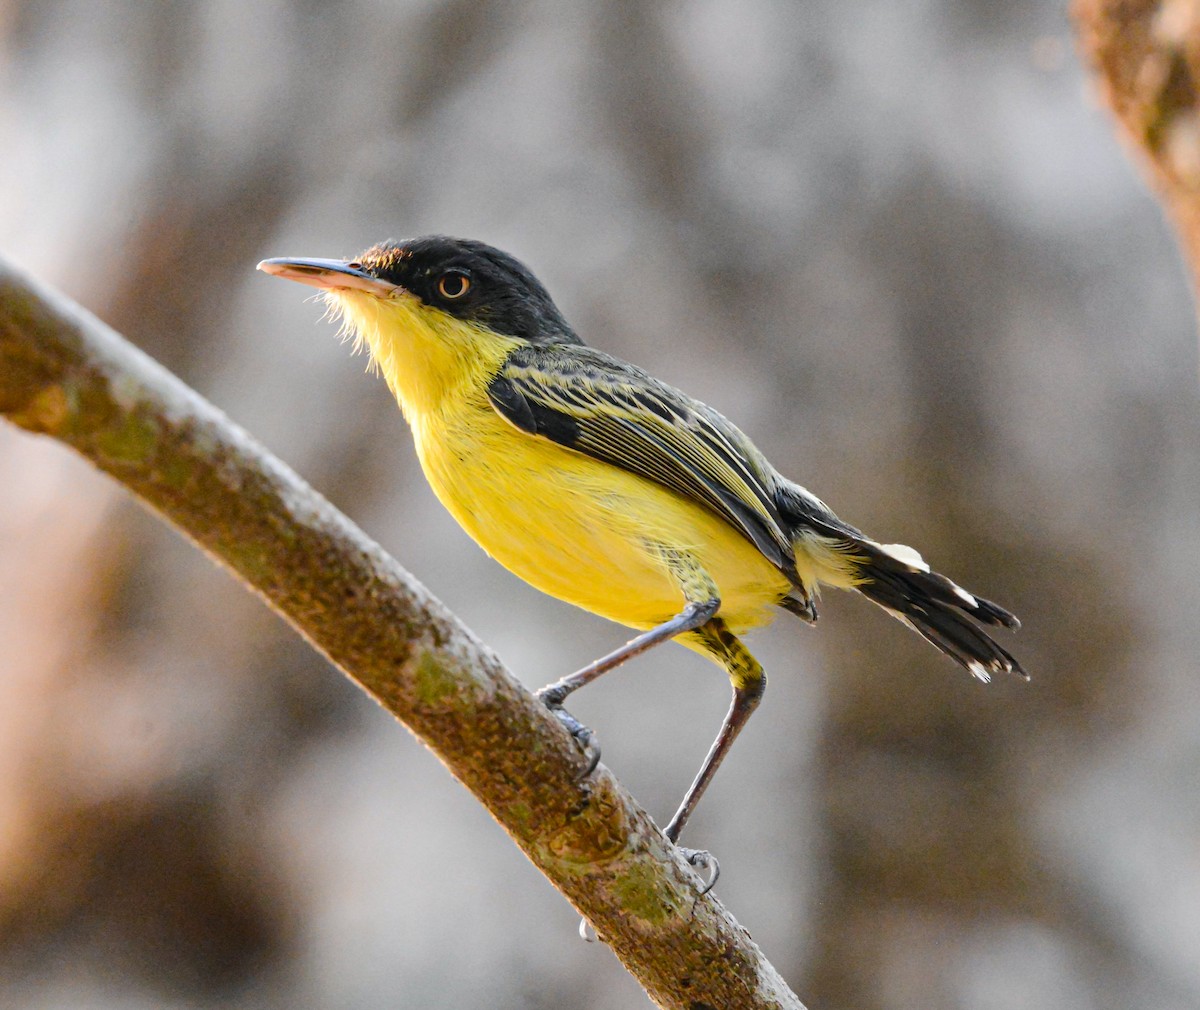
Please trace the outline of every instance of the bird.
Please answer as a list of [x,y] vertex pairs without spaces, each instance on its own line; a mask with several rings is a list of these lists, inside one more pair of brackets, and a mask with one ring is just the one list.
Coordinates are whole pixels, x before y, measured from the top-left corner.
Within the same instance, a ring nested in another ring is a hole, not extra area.
[[[513,256],[480,241],[435,235],[376,244],[352,259],[272,258],[257,264],[261,271],[316,288],[358,349],[364,349],[390,388],[411,430],[420,464],[435,495],[469,535],[493,558],[536,589],[640,632],[631,641],[536,693],[576,738],[588,759],[580,778],[592,773],[600,757],[595,735],[565,709],[566,698],[607,671],[671,639],[719,664],[729,675],[733,699],[705,760],[663,833],[674,844],[764,692],[766,675],[742,636],[786,611],[813,624],[821,585],[854,591],[877,604],[983,683],[1000,673],[1029,678],[1019,662],[980,626],[1020,627],[1013,613],[936,573],[912,547],[877,542],[843,520],[810,491],[780,474],[744,433],[720,413],[634,365],[584,343],[531,270]],[[716,860],[705,850],[680,848],[691,864],[717,872]]]

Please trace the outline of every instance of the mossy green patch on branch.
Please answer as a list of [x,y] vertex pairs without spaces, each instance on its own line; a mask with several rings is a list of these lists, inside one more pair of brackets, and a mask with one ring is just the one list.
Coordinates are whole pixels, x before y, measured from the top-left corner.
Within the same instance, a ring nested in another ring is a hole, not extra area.
[[533,823],[533,809],[527,802],[517,801],[506,805],[505,809],[507,816],[506,822],[509,829],[522,836],[527,835]]
[[191,486],[196,475],[197,464],[189,457],[182,455],[168,455],[159,459],[155,471],[156,476],[168,487],[178,492],[182,492]]
[[61,430],[70,413],[70,405],[68,396],[63,386],[58,384],[45,387],[37,392],[22,409],[10,415],[10,419],[16,424],[29,431],[44,434],[55,434]]
[[639,862],[630,864],[628,868],[613,884],[613,891],[623,909],[649,926],[660,925],[672,917],[684,914],[685,910],[678,891],[670,886],[651,866]]
[[[471,692],[463,690],[463,681],[454,671],[447,669],[442,660],[431,652],[423,651],[417,663],[415,673],[414,686],[417,698],[421,705],[432,708],[445,708],[449,707],[462,708],[464,716],[474,714],[475,705]],[[453,707],[447,704],[453,702]]]
[[114,417],[116,424],[99,430],[96,437],[96,444],[106,461],[112,464],[144,466],[153,460],[158,451],[160,435],[160,427],[157,421],[139,410],[124,414],[119,414]]

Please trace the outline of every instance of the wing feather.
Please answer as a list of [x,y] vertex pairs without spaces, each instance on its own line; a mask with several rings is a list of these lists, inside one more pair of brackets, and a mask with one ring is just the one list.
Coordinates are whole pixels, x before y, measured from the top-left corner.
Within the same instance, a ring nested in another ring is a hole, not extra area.
[[787,524],[775,502],[780,477],[744,434],[720,414],[631,365],[587,346],[525,346],[515,349],[489,384],[488,395],[493,408],[516,427],[646,478],[710,509],[749,539],[770,561],[795,580],[795,562]]

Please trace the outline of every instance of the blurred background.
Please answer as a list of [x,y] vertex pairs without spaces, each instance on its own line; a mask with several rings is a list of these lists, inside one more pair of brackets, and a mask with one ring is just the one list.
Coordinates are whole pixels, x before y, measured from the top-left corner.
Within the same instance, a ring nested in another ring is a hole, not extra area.
[[[1197,339],[1183,267],[1158,210],[1089,93],[1062,3],[867,0],[848,8],[774,0],[580,3],[431,0],[356,4],[11,0],[0,4],[0,253],[81,301],[249,428],[426,582],[534,688],[625,641],[626,631],[536,594],[488,560],[441,510],[424,483],[398,410],[301,290],[253,271],[265,255],[348,256],[379,239],[439,232],[486,239],[530,263],[585,339],[647,368],[735,418],[779,467],[881,540],[911,543],[954,579],[1015,609],[1026,625],[1011,645],[1035,676],[981,686],[862,599],[828,596],[815,632],[786,616],[751,642],[772,678],[766,699],[690,826],[687,841],[721,857],[720,894],[812,1009],[1200,1006],[1200,653]],[[573,911],[430,755],[222,571],[65,449],[0,426],[0,1006],[13,1007],[628,1008],[646,1000],[605,947],[580,943]],[[678,647],[654,652],[572,700],[616,772],[664,823],[706,751],[728,702],[721,671]]]

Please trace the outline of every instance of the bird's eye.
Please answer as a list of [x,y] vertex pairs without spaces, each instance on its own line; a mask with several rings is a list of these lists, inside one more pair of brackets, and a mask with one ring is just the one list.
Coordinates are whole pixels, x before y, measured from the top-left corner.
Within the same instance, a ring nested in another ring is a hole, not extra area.
[[440,295],[449,300],[454,300],[462,297],[469,291],[471,284],[470,278],[463,271],[452,270],[443,274],[438,280],[437,288]]

